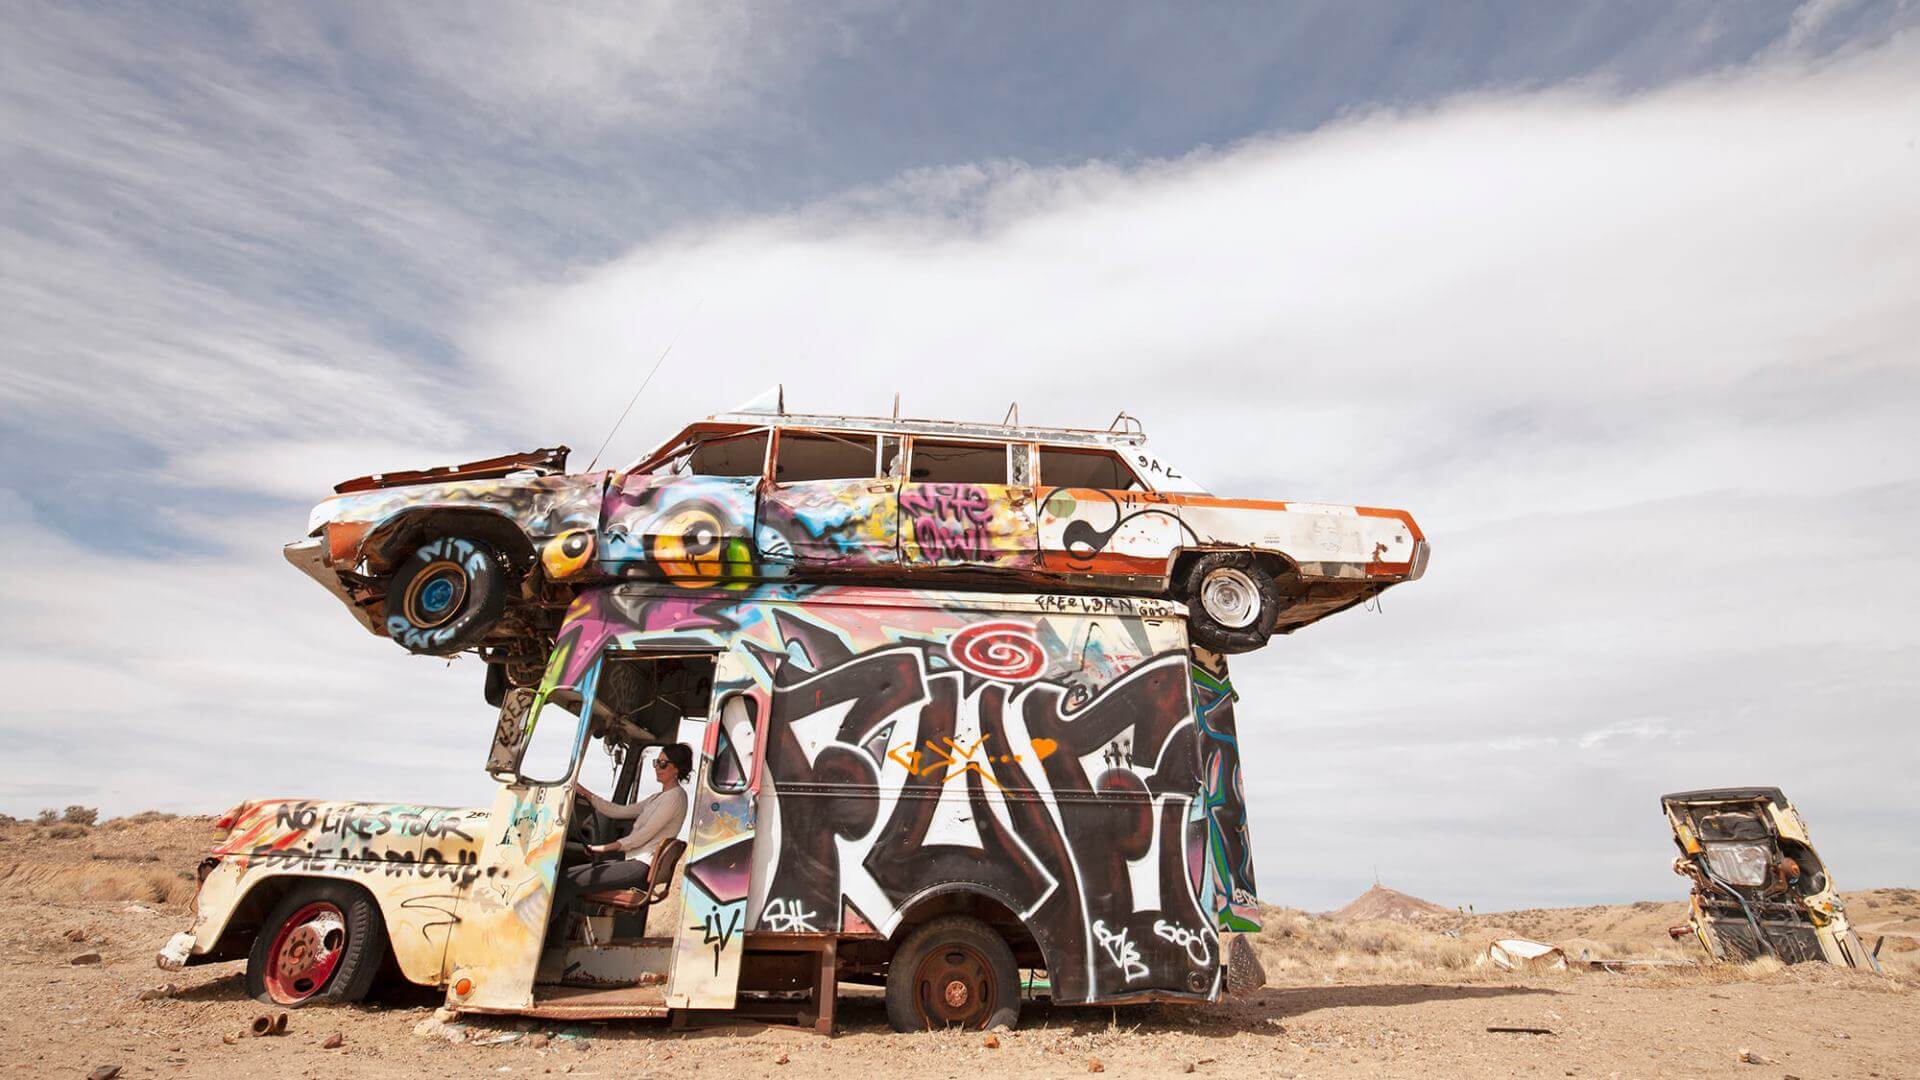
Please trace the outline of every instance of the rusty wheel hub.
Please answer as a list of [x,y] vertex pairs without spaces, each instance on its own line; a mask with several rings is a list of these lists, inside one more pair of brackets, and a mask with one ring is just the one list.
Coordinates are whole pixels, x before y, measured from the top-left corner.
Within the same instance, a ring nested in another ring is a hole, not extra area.
[[954,944],[935,950],[922,959],[915,968],[915,996],[921,1017],[929,1028],[959,1027],[973,1029],[983,1029],[995,1010],[995,985],[992,969],[985,958],[966,945]]

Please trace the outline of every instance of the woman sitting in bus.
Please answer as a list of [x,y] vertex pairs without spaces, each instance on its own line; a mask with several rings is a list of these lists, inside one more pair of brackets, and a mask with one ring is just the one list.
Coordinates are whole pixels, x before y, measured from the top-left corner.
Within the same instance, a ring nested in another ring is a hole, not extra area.
[[553,910],[557,916],[566,912],[573,899],[583,891],[645,887],[651,871],[648,859],[662,841],[677,836],[687,815],[688,797],[682,787],[692,769],[692,752],[687,745],[678,743],[664,746],[652,762],[661,790],[637,803],[626,805],[615,804],[581,786],[578,790],[600,814],[615,820],[632,820],[635,824],[624,838],[609,843],[586,845],[587,853],[611,858],[564,869],[557,882]]

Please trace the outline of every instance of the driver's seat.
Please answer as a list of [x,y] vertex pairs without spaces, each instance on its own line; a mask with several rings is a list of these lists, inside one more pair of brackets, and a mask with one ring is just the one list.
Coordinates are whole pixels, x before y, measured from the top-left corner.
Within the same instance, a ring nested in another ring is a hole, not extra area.
[[[642,926],[651,905],[664,900],[670,890],[673,873],[687,846],[685,842],[677,838],[669,838],[656,847],[651,860],[648,881],[644,888],[602,889],[581,892],[577,899],[582,905],[597,905],[601,910],[589,914],[614,914],[639,918]],[[584,919],[587,943],[594,944],[593,919]]]

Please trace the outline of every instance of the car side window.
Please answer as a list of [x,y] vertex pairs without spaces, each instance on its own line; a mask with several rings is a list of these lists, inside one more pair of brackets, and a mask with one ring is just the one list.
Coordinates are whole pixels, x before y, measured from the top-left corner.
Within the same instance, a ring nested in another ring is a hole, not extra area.
[[958,483],[1004,485],[1008,484],[1008,453],[1006,443],[953,443],[923,440],[916,438],[911,447],[908,480],[917,483]]
[[811,481],[873,478],[877,468],[875,437],[811,432],[783,431],[777,443],[775,455],[774,481],[781,484]]
[[1115,452],[1103,450],[1070,450],[1042,446],[1040,450],[1040,479],[1043,484],[1057,488],[1085,488],[1122,491],[1146,489],[1130,468]]
[[690,459],[690,472],[695,475],[741,477],[761,475],[765,464],[768,434],[763,430],[742,435],[702,440],[696,444]]

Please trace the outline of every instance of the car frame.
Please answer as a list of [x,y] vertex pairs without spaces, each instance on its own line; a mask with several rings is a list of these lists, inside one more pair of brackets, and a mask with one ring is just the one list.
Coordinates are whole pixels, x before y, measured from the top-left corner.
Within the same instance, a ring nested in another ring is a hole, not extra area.
[[1787,963],[1818,961],[1867,970],[1879,971],[1877,959],[1863,945],[1844,914],[1845,907],[1796,810],[1777,786],[1696,790],[1663,795],[1660,802],[1680,852],[1672,869],[1692,882],[1688,921],[1668,931],[1676,940],[1693,936],[1715,962],[1749,962],[1768,957]]
[[473,648],[501,666],[505,685],[526,685],[537,677],[552,632],[579,589],[609,581],[651,577],[693,587],[780,580],[1032,590],[1166,597],[1191,607],[1195,643],[1224,654],[1247,651],[1424,574],[1430,547],[1406,511],[1373,507],[1217,497],[1148,447],[1144,430],[1125,413],[1104,430],[744,410],[699,420],[624,468],[568,474],[563,446],[439,469],[367,476],[345,482],[310,515],[307,538],[288,547],[286,557],[344,601],[363,625],[413,651],[441,656]]

